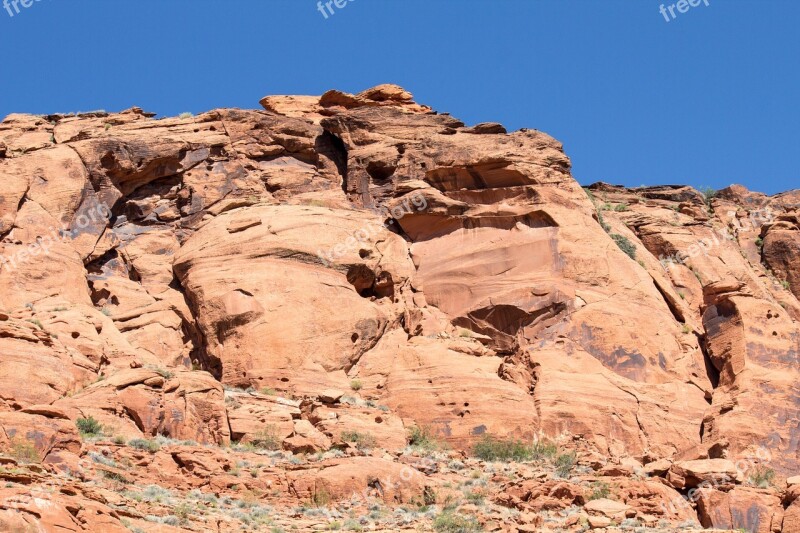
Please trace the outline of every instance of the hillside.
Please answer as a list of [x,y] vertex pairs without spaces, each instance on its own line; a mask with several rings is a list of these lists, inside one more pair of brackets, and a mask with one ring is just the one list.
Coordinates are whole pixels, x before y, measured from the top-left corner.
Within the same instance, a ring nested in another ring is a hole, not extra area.
[[496,122],[470,126],[418,103],[402,88],[385,84],[354,95],[332,90],[320,96],[267,96],[260,110],[218,109],[200,115],[158,119],[137,107],[115,113],[9,115],[0,125],[0,445],[0,529],[11,531],[298,531],[346,530],[529,531],[697,527],[800,533],[800,392],[800,190],[769,197],[738,186],[704,192],[678,185],[629,189],[601,182],[582,189],[560,142],[537,130],[508,131]]

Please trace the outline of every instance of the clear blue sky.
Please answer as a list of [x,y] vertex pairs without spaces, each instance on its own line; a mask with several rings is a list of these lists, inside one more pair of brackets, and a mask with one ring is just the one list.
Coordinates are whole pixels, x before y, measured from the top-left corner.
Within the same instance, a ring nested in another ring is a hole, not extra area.
[[326,20],[313,0],[40,0],[12,17],[0,9],[0,42],[2,50],[0,117],[12,112],[40,113],[124,109],[135,104],[164,116],[228,106],[257,108],[259,98],[267,94],[318,94],[332,87],[354,92],[384,82],[398,83],[414,93],[416,99],[471,123],[497,120],[511,129],[523,127],[542,129],[562,141],[573,162],[575,178],[585,184],[600,180],[629,185],[679,183],[720,188],[735,182],[770,193],[798,187],[800,146],[800,0],[709,0],[668,22],[659,12],[660,0],[353,0]]

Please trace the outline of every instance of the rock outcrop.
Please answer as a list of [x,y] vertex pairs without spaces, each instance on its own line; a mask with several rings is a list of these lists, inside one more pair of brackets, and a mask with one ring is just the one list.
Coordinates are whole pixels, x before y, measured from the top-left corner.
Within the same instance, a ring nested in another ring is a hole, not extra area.
[[[125,497],[92,489],[87,480],[164,485],[174,491],[212,488],[219,497],[242,485],[257,499],[280,505],[307,500],[323,506],[357,494],[389,505],[442,503],[442,464],[410,461],[402,449],[430,438],[450,450],[452,463],[492,439],[563,443],[593,475],[619,477],[613,498],[591,492],[591,478],[525,476],[492,482],[491,504],[523,513],[559,512],[560,527],[603,527],[634,519],[645,525],[696,520],[705,527],[791,532],[798,505],[785,478],[800,474],[798,372],[800,336],[800,192],[768,197],[736,185],[712,195],[681,185],[630,189],[603,183],[581,188],[560,142],[537,130],[508,131],[499,123],[467,124],[422,105],[400,86],[382,85],[355,95],[337,91],[313,96],[267,96],[260,110],[219,109],[191,117],[157,119],[137,107],[118,113],[7,117],[0,126],[0,447],[22,464],[40,464],[25,476],[6,468],[0,525],[109,532],[153,514],[153,500],[125,512]],[[243,466],[218,449],[232,444],[250,453],[318,454],[318,462],[253,468],[252,482],[237,479]],[[47,509],[23,493],[65,474]],[[216,531],[244,519],[219,517],[194,525]],[[544,527],[543,517],[528,516],[518,528]],[[155,438],[169,443],[169,453],[145,449]],[[475,514],[485,524],[503,524],[507,517]],[[122,466],[156,470],[154,477],[126,472]],[[182,527],[195,520],[188,513],[171,526]],[[672,505],[695,489],[686,506]]]

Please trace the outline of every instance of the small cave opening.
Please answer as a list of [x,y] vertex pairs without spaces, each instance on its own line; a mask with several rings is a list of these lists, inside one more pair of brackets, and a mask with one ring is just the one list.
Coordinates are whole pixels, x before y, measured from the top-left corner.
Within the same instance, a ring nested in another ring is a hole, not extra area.
[[385,184],[394,174],[396,170],[396,166],[383,161],[372,161],[367,164],[366,171],[374,184],[381,185]]
[[715,389],[719,386],[720,376],[720,370],[716,368],[712,360],[708,343],[707,335],[698,335],[698,339],[701,350],[703,354],[706,372],[713,389]]
[[358,294],[365,298],[394,298],[394,284],[392,276],[389,272],[381,272],[377,274],[370,268],[363,264],[351,265],[347,273],[347,280],[355,289]]
[[347,193],[348,161],[348,152],[344,142],[340,137],[326,130],[315,139],[315,149],[318,154],[331,160],[335,165],[339,174],[342,179],[342,188],[343,192]]

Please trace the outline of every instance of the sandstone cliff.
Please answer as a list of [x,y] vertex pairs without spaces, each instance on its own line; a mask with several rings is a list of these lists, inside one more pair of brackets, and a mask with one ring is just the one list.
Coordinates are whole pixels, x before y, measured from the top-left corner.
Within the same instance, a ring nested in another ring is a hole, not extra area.
[[[388,504],[446,505],[447,485],[465,469],[497,468],[472,457],[476,445],[515,439],[577,452],[575,470],[551,472],[537,462],[512,462],[514,472],[491,470],[483,487],[490,505],[461,508],[489,530],[534,531],[544,528],[606,527],[626,521],[653,526],[699,521],[704,527],[800,532],[800,488],[787,479],[799,473],[800,191],[769,197],[734,185],[715,194],[681,186],[624,188],[601,183],[582,189],[559,142],[537,130],[506,131],[500,124],[467,125],[415,102],[407,91],[387,84],[353,95],[331,90],[321,97],[269,96],[260,101],[264,110],[219,109],[192,117],[158,119],[136,107],[120,113],[7,117],[0,126],[0,447],[5,449],[0,525],[70,531],[157,530],[289,527],[312,530],[337,519],[388,530],[436,520],[422,512],[404,524],[363,518],[356,504],[313,516],[290,510],[304,500],[326,507],[366,491]],[[253,499],[249,512],[226,513],[189,491],[227,498],[244,489]],[[169,499],[136,498],[131,484],[173,490]],[[441,449],[424,465],[419,445],[421,439]],[[710,479],[685,508],[672,504]],[[589,496],[595,484],[612,484],[612,495]],[[170,525],[167,519],[188,500],[194,506]],[[281,509],[260,520],[265,504]]]

